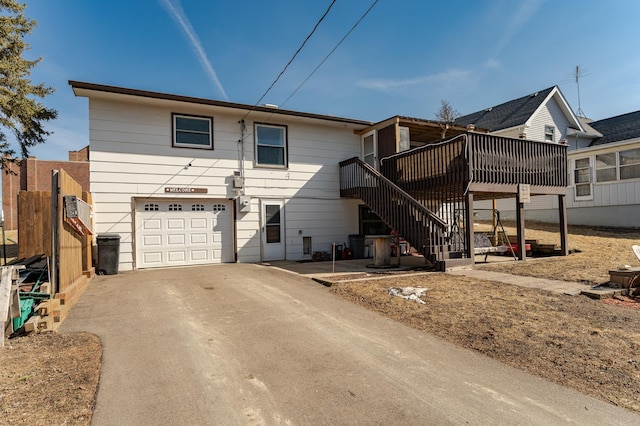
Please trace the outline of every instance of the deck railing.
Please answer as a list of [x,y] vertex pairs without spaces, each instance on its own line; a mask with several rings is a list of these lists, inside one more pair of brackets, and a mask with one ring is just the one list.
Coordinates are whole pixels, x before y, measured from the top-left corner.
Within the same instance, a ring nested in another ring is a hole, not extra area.
[[[440,143],[426,145],[381,159],[381,173],[405,190],[409,192],[454,186],[465,188],[467,183],[506,184],[526,184],[545,187],[567,187],[567,145],[518,139],[476,133],[468,133]],[[448,195],[456,199],[459,194],[452,193]]]
[[340,162],[340,191],[342,197],[357,197],[363,200],[385,223],[394,228],[416,249],[422,250],[425,256],[436,262],[444,261],[444,255],[447,224],[380,173],[358,158],[356,157]]
[[566,187],[568,178],[567,171],[567,146],[560,144],[517,139],[475,133],[469,135],[469,165],[473,182],[501,184],[527,184],[535,186],[552,187]]

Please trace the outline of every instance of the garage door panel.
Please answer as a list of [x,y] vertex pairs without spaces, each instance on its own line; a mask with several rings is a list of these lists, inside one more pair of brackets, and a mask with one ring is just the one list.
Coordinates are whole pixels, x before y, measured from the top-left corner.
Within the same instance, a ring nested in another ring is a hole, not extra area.
[[167,236],[167,241],[168,245],[185,245],[185,235],[183,234],[170,234],[168,235]]
[[[185,219],[181,218],[171,218],[167,219],[167,229],[174,230],[184,230],[185,228]],[[177,212],[173,214],[178,214],[178,212]]]
[[144,230],[157,230],[161,229],[161,221],[158,217],[154,219],[143,219],[143,226],[142,226]]
[[148,253],[144,253],[143,258],[144,263],[148,265],[161,265],[162,263],[162,252],[146,252]]
[[207,234],[205,233],[198,233],[196,234],[191,234],[190,236],[190,240],[191,244],[206,244],[207,242]]
[[162,245],[162,235],[158,234],[152,234],[148,235],[144,235],[142,239],[144,247],[158,247]]
[[208,251],[207,249],[203,249],[201,250],[191,250],[190,253],[190,257],[192,261],[200,262],[201,261],[207,261],[208,259]]
[[190,220],[190,228],[193,229],[197,229],[201,230],[206,229],[208,228],[207,223],[208,222],[206,218],[193,218],[191,219]]
[[167,260],[171,263],[181,262],[185,262],[186,258],[186,250],[180,250],[178,251],[168,251],[167,254]]
[[[166,199],[146,201],[142,204],[137,205],[136,216],[136,267],[141,268],[229,262],[234,261],[233,226],[232,204],[227,202],[199,200],[186,202]],[[148,204],[158,205],[152,210],[143,209]],[[191,204],[199,206],[194,209]]]

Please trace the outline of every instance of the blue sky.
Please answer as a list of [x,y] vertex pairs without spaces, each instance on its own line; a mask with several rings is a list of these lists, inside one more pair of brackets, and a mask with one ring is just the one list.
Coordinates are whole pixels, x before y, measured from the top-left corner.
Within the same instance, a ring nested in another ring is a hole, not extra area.
[[[633,0],[477,0],[380,0],[358,27],[295,95],[286,100],[368,8],[374,0],[337,0],[327,17],[276,86],[261,102],[276,104],[283,108],[376,121],[398,114],[433,120],[443,98],[462,114],[498,104],[558,84],[575,111],[579,107],[573,73],[577,64],[581,67],[581,109],[596,120],[640,109],[640,58],[637,45],[637,27],[640,16],[640,2]],[[38,26],[27,39],[31,46],[27,58],[42,57],[42,61],[33,71],[32,80],[54,86],[57,92],[43,101],[59,111],[59,118],[46,126],[53,132],[46,143],[30,150],[39,159],[67,159],[67,151],[79,149],[88,144],[88,115],[86,98],[75,98],[67,81],[74,80],[251,104],[256,103],[328,7],[330,0],[247,0],[243,2],[181,0],[112,0],[108,1],[48,0],[27,0],[26,15],[38,21]]]

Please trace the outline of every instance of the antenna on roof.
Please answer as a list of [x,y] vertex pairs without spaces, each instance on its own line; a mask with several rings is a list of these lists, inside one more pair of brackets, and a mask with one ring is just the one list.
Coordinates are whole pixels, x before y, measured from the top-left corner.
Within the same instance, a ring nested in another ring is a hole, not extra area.
[[578,64],[575,68],[575,81],[577,86],[578,102],[578,109],[576,113],[577,116],[582,118],[586,118],[585,114],[584,113],[581,108],[580,94],[580,90],[579,79],[584,74],[581,74],[580,66]]

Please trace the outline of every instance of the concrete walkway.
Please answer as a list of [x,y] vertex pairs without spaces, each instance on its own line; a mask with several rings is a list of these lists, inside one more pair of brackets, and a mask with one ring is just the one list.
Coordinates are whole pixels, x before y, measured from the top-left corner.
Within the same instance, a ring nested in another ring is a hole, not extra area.
[[[379,279],[388,278],[396,274],[424,274],[441,273],[431,271],[427,272],[420,270],[426,266],[424,260],[421,256],[402,256],[398,267],[384,270],[369,268],[373,259],[363,259],[332,262],[307,262],[283,261],[272,262],[265,265],[318,280],[326,285],[330,285],[334,277],[343,275],[362,274],[368,274],[370,278],[358,278],[362,279]],[[471,268],[459,268],[446,272],[451,275],[463,276],[531,288],[541,289],[555,293],[575,296],[585,294],[593,298],[599,298],[610,297],[615,294],[622,294],[624,290],[605,287],[593,287],[589,284],[515,275],[487,270]],[[484,255],[476,256],[477,264],[513,262],[510,257],[494,256],[489,257],[489,262],[484,262]]]
[[492,271],[477,269],[460,269],[447,272],[448,274],[480,279],[521,286],[521,287],[536,288],[556,293],[571,295],[579,295],[582,291],[590,289],[591,286],[583,283],[562,281],[531,277],[514,275]]
[[405,425],[446,424],[544,425],[567,424],[595,425],[608,424],[640,424],[640,416],[539,378],[401,324],[350,303],[304,276],[258,265],[226,264],[213,266],[139,271],[95,278],[62,325],[61,331],[89,331],[99,336],[103,344],[103,363],[92,425],[142,425],[153,424],[190,425],[401,424]]

